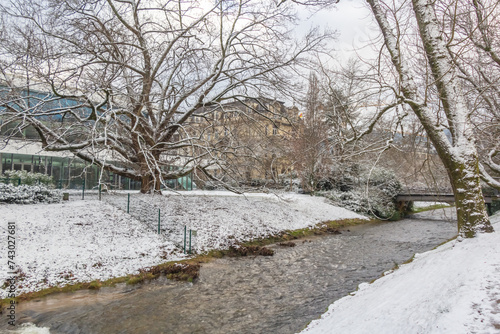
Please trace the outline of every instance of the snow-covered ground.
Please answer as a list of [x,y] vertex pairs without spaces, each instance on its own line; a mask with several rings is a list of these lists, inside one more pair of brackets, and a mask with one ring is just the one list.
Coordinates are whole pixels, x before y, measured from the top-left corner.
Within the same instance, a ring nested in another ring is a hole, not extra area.
[[[333,303],[321,318],[312,322],[302,333],[369,334],[391,334],[444,333],[455,334],[478,333],[487,334],[500,333],[500,232],[483,234],[476,238],[459,241],[455,240],[447,243],[434,250],[418,255],[414,261],[401,267],[370,284],[365,283],[360,285],[358,291]],[[491,218],[496,230],[500,230],[500,213]]]
[[[15,222],[15,257],[10,259],[23,271],[16,285],[16,294],[38,290],[51,286],[60,286],[77,281],[84,282],[98,279],[102,280],[137,273],[139,269],[185,257],[182,250],[175,246],[183,236],[162,231],[161,235],[157,234],[157,208],[161,208],[166,226],[174,220],[179,220],[179,225],[198,231],[197,248],[204,250],[226,247],[234,242],[255,237],[263,237],[283,230],[304,228],[322,221],[349,218],[364,218],[355,213],[327,204],[324,198],[292,194],[285,194],[279,197],[267,194],[236,195],[228,192],[193,192],[186,195],[148,196],[134,195],[133,200],[142,208],[149,208],[152,215],[151,223],[146,223],[126,213],[126,204],[122,210],[105,202],[113,196],[106,195],[101,202],[94,200],[79,200],[76,195],[72,201],[56,204],[16,205],[0,205],[1,226],[1,242],[4,250],[0,255],[0,285],[9,277],[7,245],[8,241],[8,222]],[[7,297],[7,289],[1,289],[0,298]],[[125,205],[127,197],[117,197]]]
[[[325,198],[286,193],[277,196],[273,194],[253,193],[239,195],[225,191],[194,191],[182,193],[182,195],[169,193],[164,196],[148,196],[132,195],[130,202],[130,214],[154,229],[158,229],[158,209],[161,209],[161,228],[171,241],[179,245],[183,245],[184,229],[197,231],[196,244],[196,249],[202,251],[227,248],[236,242],[269,236],[284,230],[293,230],[311,226],[322,221],[349,218],[364,218],[350,211],[327,204]],[[104,197],[104,200],[126,210],[127,196],[119,195]]]

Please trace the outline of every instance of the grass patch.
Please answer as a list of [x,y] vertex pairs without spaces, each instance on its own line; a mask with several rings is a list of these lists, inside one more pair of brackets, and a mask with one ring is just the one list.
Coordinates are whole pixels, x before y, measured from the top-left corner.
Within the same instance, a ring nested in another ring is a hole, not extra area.
[[405,218],[410,214],[414,212],[408,213],[406,213],[397,211],[389,218],[387,219],[390,221],[398,221]]
[[126,282],[126,284],[128,284],[132,285],[141,283],[145,281],[151,280],[156,278],[160,276],[159,275],[155,275],[149,272],[144,271],[140,271],[142,272],[138,275],[131,276]]
[[180,281],[187,281],[191,282],[199,277],[199,271],[201,267],[200,263],[195,260],[187,260],[186,262],[181,262],[161,264],[157,266],[152,267],[148,269],[143,272],[146,276],[150,276],[152,278],[156,278],[163,274],[169,279]]
[[444,241],[433,248],[431,249],[434,250],[443,245],[447,243],[457,239],[458,238],[458,234],[457,236],[451,238],[445,241]]
[[242,245],[238,246],[231,246],[227,252],[226,251],[225,255],[233,257],[253,255],[267,256],[271,256],[274,255],[274,251],[270,249],[263,246],[255,245],[251,245],[245,246]]
[[327,221],[316,224],[314,227],[295,230],[288,230],[276,235],[260,239],[255,239],[241,244],[244,246],[254,246],[252,245],[263,246],[284,243],[299,239],[321,235],[334,234],[340,234],[342,229],[347,227],[376,222],[380,220],[371,219],[373,220],[359,219],[345,219],[343,220]]
[[278,243],[279,246],[286,247],[294,247],[297,245],[294,242],[290,241],[288,242],[282,242]]

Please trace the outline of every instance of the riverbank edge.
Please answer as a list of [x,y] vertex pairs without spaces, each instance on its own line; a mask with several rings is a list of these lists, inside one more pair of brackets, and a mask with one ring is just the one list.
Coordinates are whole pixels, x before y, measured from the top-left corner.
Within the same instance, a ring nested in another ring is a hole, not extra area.
[[[359,290],[361,284],[370,284],[370,285],[374,283],[385,276],[392,274],[402,266],[413,262],[416,258],[417,253],[414,253],[409,259],[401,263],[395,263],[394,267],[382,273],[379,277],[375,278],[368,282],[360,283],[356,289],[351,292],[345,296],[351,295],[355,295]],[[457,235],[449,239],[442,242],[431,249],[426,252],[429,252],[435,250],[440,247],[444,245],[457,239],[458,237],[458,233]],[[321,314],[318,318],[310,320],[304,327],[301,332],[305,330],[313,321],[320,319],[322,316]],[[433,210],[434,209],[430,209],[424,208],[424,210],[420,210],[412,213],[416,213]],[[325,312],[329,311],[330,305],[325,309]]]
[[290,242],[301,240],[310,237],[341,233],[340,229],[358,225],[381,222],[380,220],[355,218],[356,219],[344,219],[321,222],[312,227],[308,227],[295,230],[285,230],[277,234],[263,238],[255,239],[240,243],[235,246],[228,249],[220,250],[211,250],[207,252],[199,254],[187,259],[162,263],[155,266],[140,269],[138,274],[131,274],[124,276],[111,278],[105,281],[95,280],[88,282],[77,282],[73,284],[69,284],[59,287],[52,287],[32,292],[25,293],[13,298],[0,299],[0,314],[3,313],[4,309],[13,302],[17,304],[51,295],[51,294],[73,292],[80,290],[98,290],[103,287],[113,287],[120,283],[131,284],[137,284],[159,278],[162,275],[172,280],[193,282],[198,276],[201,265],[226,256],[232,257],[254,255],[272,255],[273,251],[265,247],[270,245],[282,243],[285,246],[291,246]]

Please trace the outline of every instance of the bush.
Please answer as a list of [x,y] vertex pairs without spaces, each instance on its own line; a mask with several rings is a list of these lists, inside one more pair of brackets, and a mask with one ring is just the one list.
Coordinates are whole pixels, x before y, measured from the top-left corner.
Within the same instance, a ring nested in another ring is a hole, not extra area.
[[21,179],[21,185],[44,185],[52,188],[54,185],[54,181],[52,177],[45,174],[28,172],[23,170],[17,171],[10,170],[4,172],[3,178],[7,178],[11,179],[12,184],[18,185],[18,179]]
[[402,187],[392,171],[377,167],[371,170],[360,168],[358,164],[340,169],[336,173],[331,176],[329,182],[332,186],[332,190],[320,192],[320,194],[330,199],[334,204],[359,213],[372,215],[381,218],[391,218],[396,211],[395,199]]
[[391,218],[396,211],[396,206],[392,198],[388,196],[382,191],[379,189],[369,189],[368,192],[358,189],[345,192],[334,190],[324,194],[323,195],[331,200],[334,204],[358,213],[371,215],[380,218]]
[[44,185],[25,185],[15,186],[11,184],[0,184],[0,202],[18,204],[52,203],[60,202],[61,198],[61,194],[60,191],[48,188]]

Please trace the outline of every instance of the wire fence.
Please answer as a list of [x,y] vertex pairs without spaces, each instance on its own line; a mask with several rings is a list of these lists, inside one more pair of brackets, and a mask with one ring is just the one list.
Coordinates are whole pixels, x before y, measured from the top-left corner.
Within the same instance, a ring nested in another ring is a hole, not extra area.
[[[141,222],[150,230],[155,232],[174,244],[178,247],[183,249],[184,253],[191,253],[195,250],[197,231],[190,228],[188,223],[183,223],[182,215],[174,217],[168,207],[165,197],[161,196],[149,196],[141,194],[137,192],[109,191],[107,186],[102,184],[98,185],[97,189],[87,189],[85,180],[81,180],[78,187],[71,187],[74,189],[63,189],[61,193],[63,201],[90,200],[102,201],[122,210]],[[42,185],[46,186],[50,188],[55,188],[53,183],[38,179],[8,178],[0,178],[0,183],[13,185],[15,189],[23,185],[27,185],[31,186]]]
[[106,203],[118,208],[122,210],[141,222],[149,229],[161,235],[181,249],[188,255],[196,251],[196,247],[197,231],[190,228],[188,223],[184,222],[181,218],[171,212],[165,202],[166,198],[162,196],[149,196],[137,193],[109,192],[93,192],[90,196],[99,198]]
[[90,200],[101,201],[123,211],[142,223],[147,229],[162,236],[166,240],[174,244],[186,254],[191,254],[197,252],[197,241],[198,231],[192,228],[189,223],[183,220],[183,214],[177,210],[172,211],[167,202],[166,197],[155,195],[146,195],[135,192],[109,191],[101,187],[97,190],[87,190],[83,188],[79,190],[67,190],[62,192],[63,200],[71,201]]

